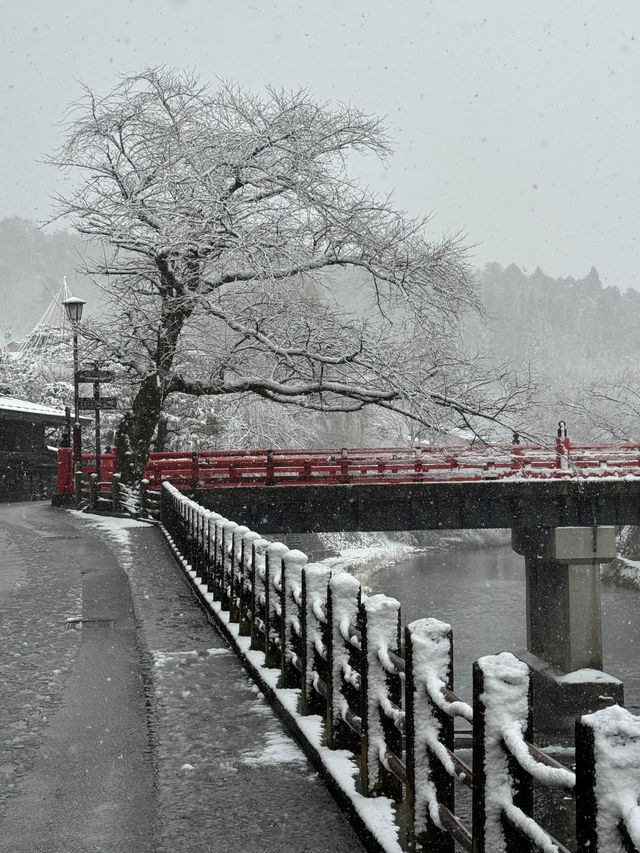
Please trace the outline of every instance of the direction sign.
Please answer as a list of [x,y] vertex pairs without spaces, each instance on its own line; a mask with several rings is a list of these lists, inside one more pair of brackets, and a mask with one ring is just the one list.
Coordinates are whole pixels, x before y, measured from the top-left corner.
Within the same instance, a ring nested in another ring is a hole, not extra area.
[[102,410],[117,409],[117,398],[113,397],[103,397],[98,399],[91,397],[80,397],[78,400],[78,406],[80,410]]
[[115,372],[85,368],[77,372],[76,377],[78,383],[111,382],[115,380]]

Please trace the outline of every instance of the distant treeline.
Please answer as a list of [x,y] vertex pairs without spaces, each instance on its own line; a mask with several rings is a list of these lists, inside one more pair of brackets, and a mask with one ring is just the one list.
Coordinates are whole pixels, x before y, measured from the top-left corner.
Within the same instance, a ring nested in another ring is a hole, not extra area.
[[[594,267],[585,278],[550,278],[538,268],[529,276],[514,264],[504,268],[493,262],[477,273],[479,290],[486,314],[482,323],[476,316],[468,319],[464,338],[469,347],[493,352],[499,359],[530,367],[533,375],[555,377],[570,375],[589,376],[636,366],[640,358],[640,292],[630,288],[624,293],[615,287],[604,287]],[[19,339],[36,324],[66,275],[71,292],[94,301],[98,298],[89,282],[78,273],[86,247],[81,237],[68,230],[45,231],[33,222],[14,217],[0,220],[0,325],[8,338]],[[360,286],[357,276],[341,282],[335,296],[350,311],[366,314],[369,307],[360,303]]]
[[477,274],[481,296],[486,312],[484,325],[474,319],[469,322],[468,341],[485,349],[490,349],[502,360],[511,360],[521,365],[530,365],[533,375],[555,377],[573,375],[591,376],[609,371],[616,373],[627,367],[635,366],[640,358],[640,292],[630,289],[623,293],[616,287],[603,287],[595,267],[583,278],[550,278],[538,268],[529,276],[513,263],[505,269],[493,262]]

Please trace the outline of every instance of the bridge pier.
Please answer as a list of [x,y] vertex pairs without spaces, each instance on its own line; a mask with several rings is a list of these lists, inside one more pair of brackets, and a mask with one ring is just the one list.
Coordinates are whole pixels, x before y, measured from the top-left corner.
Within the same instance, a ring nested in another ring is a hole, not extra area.
[[577,716],[623,700],[623,687],[621,682],[603,672],[600,564],[615,558],[615,528],[611,526],[582,527],[512,528],[512,548],[525,557],[526,594],[527,653],[521,655],[532,668],[534,720],[535,727],[542,730],[562,726],[562,717],[569,726]]

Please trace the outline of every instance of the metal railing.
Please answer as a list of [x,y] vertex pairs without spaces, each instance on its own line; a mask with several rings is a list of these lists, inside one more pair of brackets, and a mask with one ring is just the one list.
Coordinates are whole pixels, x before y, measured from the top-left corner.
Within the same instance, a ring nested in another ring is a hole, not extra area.
[[[436,619],[418,619],[406,627],[402,636],[400,604],[384,595],[365,596],[358,581],[347,573],[333,573],[323,564],[308,564],[306,556],[208,511],[167,483],[162,492],[162,521],[188,566],[238,627],[239,634],[250,637],[251,648],[264,652],[264,667],[279,669],[279,687],[299,689],[298,713],[321,715],[328,747],[351,750],[358,764],[361,790],[366,797],[389,797],[404,814],[408,849],[452,853],[456,847],[475,853],[569,851],[533,818],[533,787],[557,787],[576,796],[576,852],[640,851],[640,719],[618,706],[584,716],[577,723],[576,771],[565,767],[532,745],[529,669],[509,652],[480,658],[474,665],[473,705],[468,705],[453,693],[451,627]],[[456,754],[454,723],[457,718],[472,726],[472,767]],[[456,815],[456,787],[460,785],[472,790],[472,819],[470,827]]]
[[[402,448],[339,448],[280,450],[215,451],[151,453],[144,474],[151,490],[159,490],[166,480],[180,489],[189,490],[201,488],[250,486],[316,485],[475,481],[520,479],[531,480],[579,477],[616,478],[640,474],[640,445],[628,443],[612,444],[573,444],[566,437],[557,439],[554,447],[514,444],[499,447],[467,446]],[[73,489],[73,454],[70,448],[60,448],[58,452],[58,493],[71,493]],[[115,453],[101,455],[101,474],[104,481],[110,481],[115,464]],[[95,455],[84,454],[82,467],[86,479],[96,470]]]

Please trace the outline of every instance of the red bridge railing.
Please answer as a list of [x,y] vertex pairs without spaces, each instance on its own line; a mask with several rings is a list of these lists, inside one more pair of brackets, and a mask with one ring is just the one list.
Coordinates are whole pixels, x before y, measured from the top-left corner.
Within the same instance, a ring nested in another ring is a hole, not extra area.
[[[318,485],[376,483],[405,483],[429,481],[462,481],[528,479],[553,479],[571,477],[611,477],[640,476],[640,443],[610,444],[571,444],[566,437],[558,437],[554,447],[518,444],[495,447],[484,446],[339,448],[264,450],[235,450],[151,453],[145,474],[150,489],[159,489],[166,479],[180,489],[276,485]],[[73,493],[73,453],[68,447],[58,450],[58,493]],[[114,471],[115,453],[106,453],[101,456],[102,481],[109,484]],[[83,476],[88,477],[95,472],[95,455],[84,454],[82,466]]]

